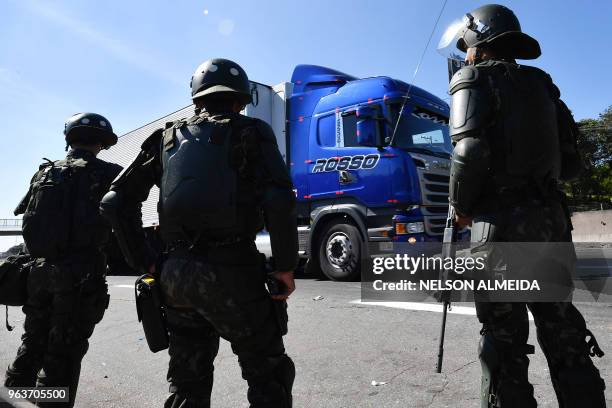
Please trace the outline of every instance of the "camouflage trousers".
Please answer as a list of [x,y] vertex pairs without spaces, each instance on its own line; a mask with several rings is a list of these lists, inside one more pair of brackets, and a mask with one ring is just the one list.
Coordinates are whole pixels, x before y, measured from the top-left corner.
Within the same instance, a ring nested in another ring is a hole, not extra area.
[[[88,340],[93,333],[95,325],[101,321],[108,304],[108,291],[104,273],[105,263],[103,254],[96,253],[84,259],[68,259],[52,263],[39,259],[29,273],[27,285],[28,297],[23,309],[25,314],[24,333],[15,360],[7,369],[5,383],[6,387],[69,387],[69,403],[50,403],[52,407],[73,406],[75,400],[80,374],[81,362],[88,349]],[[46,406],[42,402],[38,406]]]
[[497,353],[496,382],[491,393],[494,397],[484,396],[493,402],[490,406],[511,407],[533,407],[537,405],[533,395],[533,388],[528,380],[528,354],[533,354],[533,347],[528,345],[529,326],[527,308],[531,311],[536,325],[538,342],[547,359],[552,381],[561,407],[605,407],[603,392],[605,385],[591,359],[592,355],[601,353],[593,336],[587,328],[584,318],[572,303],[476,303],[478,317],[483,326],[483,341],[490,341]]
[[521,274],[525,277],[545,281],[552,276],[555,283],[562,283],[561,298],[568,301],[533,301],[521,299],[513,302],[509,299],[492,301],[488,294],[475,292],[477,315],[483,326],[479,352],[483,369],[482,401],[488,401],[487,407],[516,407],[527,408],[536,406],[532,385],[528,381],[528,354],[533,354],[535,348],[527,343],[529,333],[528,308],[533,315],[537,331],[538,342],[547,359],[551,379],[561,408],[586,407],[605,407],[604,389],[605,385],[591,359],[595,355],[603,355],[593,335],[587,328],[584,318],[571,302],[572,280],[571,274],[576,257],[571,241],[571,225],[567,208],[562,202],[554,200],[530,200],[526,197],[519,206],[509,207],[495,214],[476,217],[472,226],[472,243],[503,243],[505,249],[499,258],[493,253],[489,253],[489,262],[506,268],[505,276],[514,278]]
[[252,408],[282,408],[291,406],[291,390],[295,371],[293,363],[286,354],[271,299],[264,285],[265,275],[257,250],[253,243],[240,243],[227,248],[216,249],[205,255],[179,251],[172,252],[163,267],[160,280],[161,287],[167,309],[167,321],[170,334],[168,378],[171,394],[166,403],[165,407],[209,407],[213,382],[214,360],[218,352],[220,336],[230,342],[234,353],[238,356],[243,378],[249,383],[248,398]]

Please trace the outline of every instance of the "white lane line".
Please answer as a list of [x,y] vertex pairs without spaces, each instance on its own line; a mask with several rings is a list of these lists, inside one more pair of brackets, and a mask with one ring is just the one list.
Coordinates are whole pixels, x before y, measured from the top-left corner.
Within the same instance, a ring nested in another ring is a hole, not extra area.
[[134,289],[134,285],[133,284],[131,285],[114,285],[111,287],[118,288],[125,288]]
[[[357,298],[349,303],[370,306],[379,306],[407,310],[424,311],[442,313],[443,309],[442,304],[421,303],[415,302],[364,302]],[[450,314],[469,315],[476,316],[476,310],[474,307],[456,306],[451,305]],[[533,315],[529,312],[528,313],[529,320],[533,320]]]

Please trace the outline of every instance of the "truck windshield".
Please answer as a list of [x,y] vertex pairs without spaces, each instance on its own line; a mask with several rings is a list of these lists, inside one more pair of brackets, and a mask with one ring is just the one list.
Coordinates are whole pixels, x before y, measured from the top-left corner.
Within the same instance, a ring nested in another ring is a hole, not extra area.
[[[448,119],[436,113],[417,107],[410,112],[407,104],[403,112],[395,134],[394,140],[391,142],[393,146],[410,151],[442,157],[449,157],[452,152],[452,146],[448,130]],[[401,108],[402,103],[391,103],[389,107],[392,129],[396,124],[399,112]]]

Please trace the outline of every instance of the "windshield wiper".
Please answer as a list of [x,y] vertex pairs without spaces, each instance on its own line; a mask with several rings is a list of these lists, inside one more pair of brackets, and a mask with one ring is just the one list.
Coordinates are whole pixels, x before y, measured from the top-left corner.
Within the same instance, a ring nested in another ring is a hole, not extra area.
[[439,157],[448,159],[452,158],[450,154],[446,152],[436,151],[431,149],[419,147],[401,147],[399,148],[407,151],[410,152],[420,153],[430,155],[435,157]]

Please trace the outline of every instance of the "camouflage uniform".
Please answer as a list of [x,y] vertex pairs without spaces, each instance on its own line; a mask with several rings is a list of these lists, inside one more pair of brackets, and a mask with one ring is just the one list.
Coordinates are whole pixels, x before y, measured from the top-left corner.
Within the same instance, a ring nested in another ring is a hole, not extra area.
[[[6,373],[5,385],[9,387],[60,386],[69,388],[69,402],[64,406],[73,406],[80,374],[81,361],[88,350],[88,339],[92,335],[95,325],[100,322],[108,305],[109,298],[105,278],[106,260],[102,250],[110,235],[110,226],[101,220],[105,227],[98,245],[72,250],[58,259],[51,260],[37,259],[28,276],[27,287],[28,297],[23,309],[26,316],[22,341],[15,360],[9,367]],[[71,150],[67,156],[67,160],[80,159],[87,160],[89,166],[95,167],[100,170],[101,179],[92,181],[93,200],[84,204],[91,206],[91,213],[100,218],[96,210],[99,201],[121,169],[116,165],[107,163],[96,158],[93,154],[83,150]],[[19,206],[16,213],[24,212],[30,197],[29,192]],[[63,406],[55,402],[52,406]]]
[[[571,243],[571,223],[564,196],[558,189],[558,180],[574,178],[580,167],[571,167],[580,160],[567,160],[578,156],[575,140],[568,144],[566,123],[562,120],[564,113],[559,91],[548,74],[536,68],[516,63],[514,58],[533,59],[541,54],[538,42],[523,32],[514,13],[506,7],[492,4],[483,6],[466,14],[458,32],[449,44],[464,52],[471,48],[474,65],[467,65],[452,76],[449,88],[452,99],[449,130],[455,146],[452,159],[449,198],[458,215],[473,218],[472,242],[493,257],[487,261],[494,272],[505,269],[506,278],[527,278],[547,281],[552,278],[569,288],[566,298],[571,294],[571,274],[575,261],[575,253]],[[528,356],[535,348],[527,344],[528,328],[527,307],[534,314],[539,342],[548,361],[552,381],[561,407],[605,407],[604,384],[590,357],[602,354],[579,311],[569,302],[507,302],[476,292],[475,297],[478,318],[483,325],[479,353],[483,371],[482,380],[481,407],[535,407],[536,403],[528,376]],[[552,251],[535,257],[533,247],[546,251],[559,247],[567,249],[562,253]],[[479,61],[483,55],[495,55],[483,61]]]
[[[295,269],[297,261],[297,234],[292,185],[285,165],[280,155],[273,132],[266,123],[236,114],[226,114],[232,124],[232,166],[239,174],[237,194],[239,203],[237,216],[244,230],[241,236],[220,237],[214,242],[191,244],[174,235],[164,218],[160,217],[161,234],[169,250],[161,270],[160,283],[167,309],[167,323],[170,334],[168,379],[171,393],[165,407],[209,407],[213,381],[213,363],[218,351],[220,336],[229,341],[240,362],[243,377],[249,384],[248,398],[252,407],[291,407],[291,389],[295,372],[293,362],[285,353],[282,336],[273,302],[265,288],[265,274],[261,256],[254,243],[256,233],[265,225],[270,234],[277,270],[288,271]],[[157,257],[146,244],[142,230],[140,205],[154,184],[160,185],[164,171],[161,158],[162,136],[158,130],[143,144],[141,153],[123,175],[116,180],[101,206],[102,212],[111,219],[123,251],[132,267],[145,272]],[[166,128],[198,125],[209,115],[205,112],[188,119],[170,124]]]

